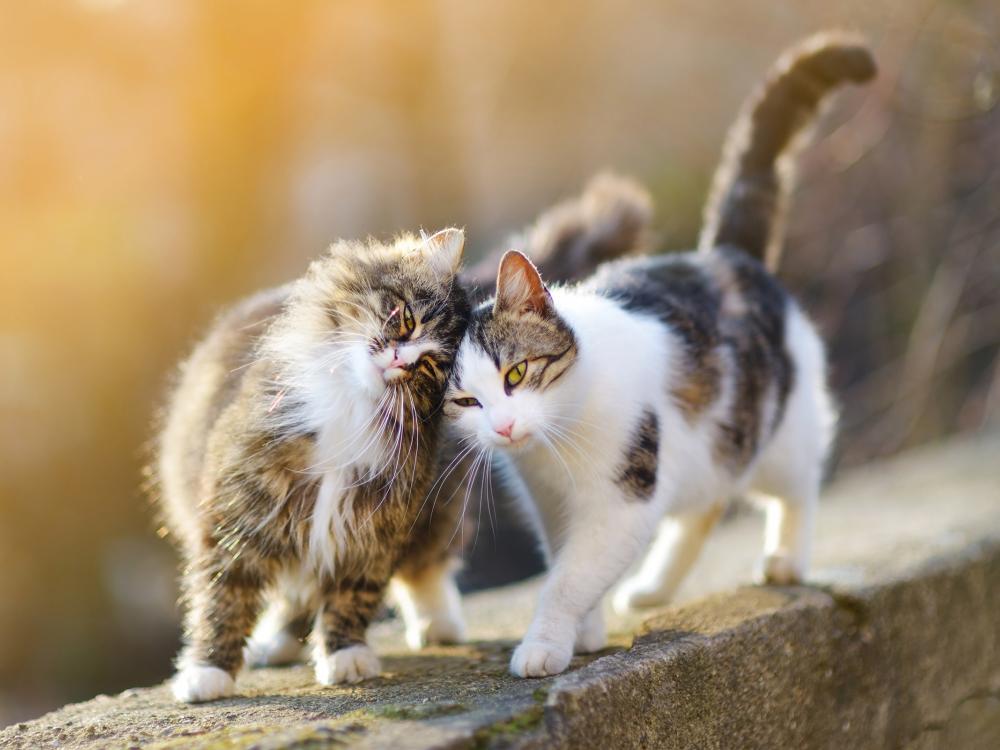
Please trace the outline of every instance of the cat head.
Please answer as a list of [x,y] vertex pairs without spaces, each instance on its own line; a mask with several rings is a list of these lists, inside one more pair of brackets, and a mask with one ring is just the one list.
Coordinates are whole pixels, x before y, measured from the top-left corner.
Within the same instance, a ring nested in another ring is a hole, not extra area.
[[551,297],[534,265],[521,253],[511,250],[502,258],[498,274],[495,299],[474,310],[459,351],[445,403],[445,410],[460,432],[486,446],[516,449],[529,444],[535,438],[546,440],[561,429],[558,423],[565,374],[570,371],[577,358],[577,342],[572,330],[556,311]]
[[426,416],[439,406],[469,314],[468,299],[456,280],[464,246],[464,232],[459,229],[445,229],[429,237],[404,235],[389,243],[341,241],[332,246],[328,254],[312,264],[306,276],[297,284],[280,329],[270,336],[284,379],[292,385],[304,386],[312,401],[324,393],[347,388],[356,397],[376,403],[391,390],[408,407],[411,402],[419,415]]

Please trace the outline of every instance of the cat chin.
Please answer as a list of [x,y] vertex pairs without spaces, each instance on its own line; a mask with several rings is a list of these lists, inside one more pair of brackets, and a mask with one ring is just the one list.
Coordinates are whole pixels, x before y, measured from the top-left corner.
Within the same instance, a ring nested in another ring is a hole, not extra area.
[[502,440],[495,440],[492,438],[486,441],[481,441],[493,448],[502,450],[510,454],[515,455],[522,453],[531,448],[536,442],[532,435],[525,435],[513,441]]

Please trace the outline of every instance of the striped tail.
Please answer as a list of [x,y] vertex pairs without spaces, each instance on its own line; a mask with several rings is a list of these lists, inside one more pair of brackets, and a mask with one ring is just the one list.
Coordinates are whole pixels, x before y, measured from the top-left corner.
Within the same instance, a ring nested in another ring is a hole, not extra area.
[[648,251],[651,244],[652,200],[647,191],[630,179],[603,172],[592,178],[580,195],[549,208],[527,229],[507,241],[474,266],[463,273],[462,279],[467,288],[477,290],[479,298],[493,293],[498,265],[503,252],[510,248],[522,249],[539,268],[547,282],[569,282],[581,280],[592,274],[600,264],[615,259]]
[[848,34],[827,32],[810,37],[781,56],[763,84],[747,101],[738,119],[730,131],[705,210],[704,225],[699,245],[703,252],[724,245],[736,246],[760,260],[772,271],[777,267],[781,248],[784,206],[792,179],[782,157],[788,153],[798,134],[814,121],[820,103],[829,92],[846,82],[863,83],[875,77],[876,65],[871,52],[859,38]]

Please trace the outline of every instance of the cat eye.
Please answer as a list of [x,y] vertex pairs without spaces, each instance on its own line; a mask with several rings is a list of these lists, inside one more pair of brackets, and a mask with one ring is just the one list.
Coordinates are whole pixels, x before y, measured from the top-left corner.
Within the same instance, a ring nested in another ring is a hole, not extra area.
[[507,372],[505,378],[505,383],[508,388],[515,388],[523,379],[527,370],[527,360],[522,360],[522,361],[510,368]]
[[408,304],[404,304],[402,319],[405,334],[409,334],[413,332],[416,326],[415,318]]
[[472,397],[464,397],[462,398],[457,398],[452,401],[459,407],[481,407],[481,403],[476,399]]

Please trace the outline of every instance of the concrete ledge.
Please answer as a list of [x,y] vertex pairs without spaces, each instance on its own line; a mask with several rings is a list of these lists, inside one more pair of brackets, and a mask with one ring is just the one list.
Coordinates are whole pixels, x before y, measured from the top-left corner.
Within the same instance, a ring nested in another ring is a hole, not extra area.
[[886,748],[970,750],[1000,747],[1000,463],[1000,441],[996,437],[922,451],[851,475],[831,489],[821,513],[815,586],[780,589],[742,586],[761,543],[758,519],[742,515],[718,531],[681,596],[689,601],[639,620],[614,620],[616,646],[594,658],[574,660],[572,671],[553,679],[524,681],[505,674],[511,648],[529,620],[535,582],[471,597],[467,609],[476,643],[411,655],[402,650],[396,623],[385,623],[374,634],[387,671],[382,678],[356,687],[317,689],[307,668],[260,670],[241,677],[239,697],[203,706],[177,706],[163,686],[100,697],[0,731],[1,748],[149,748],[418,747]]
[[[907,576],[847,593],[803,588],[767,591],[746,589],[710,598],[650,620],[630,651],[602,659],[557,683],[546,700],[544,736],[522,746],[609,747],[718,748],[971,748],[1000,747],[1000,539],[972,543],[959,554],[929,563]],[[956,721],[968,701],[985,700],[978,717],[991,725],[991,738],[974,722]],[[614,706],[614,721],[601,720],[608,705]]]

